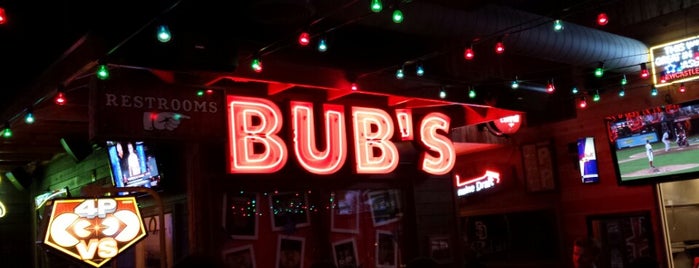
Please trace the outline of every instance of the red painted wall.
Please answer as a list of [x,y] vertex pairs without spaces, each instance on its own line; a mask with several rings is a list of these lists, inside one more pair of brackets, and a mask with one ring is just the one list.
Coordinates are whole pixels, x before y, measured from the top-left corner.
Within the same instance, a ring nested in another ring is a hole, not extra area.
[[[662,90],[660,95],[652,98],[646,89],[627,90],[627,97],[621,98],[612,92],[603,96],[600,102],[590,103],[587,109],[578,111],[575,119],[532,127],[525,126],[509,138],[505,147],[459,157],[455,171],[468,170],[492,164],[515,167],[516,177],[502,179],[509,184],[497,191],[459,199],[457,203],[460,216],[479,215],[546,208],[553,209],[557,212],[560,227],[558,231],[560,235],[561,251],[560,267],[566,267],[572,263],[570,257],[574,238],[588,236],[587,225],[587,217],[593,215],[646,211],[650,211],[657,259],[666,266],[664,240],[659,208],[654,185],[628,186],[618,186],[610,149],[608,145],[604,117],[666,104],[666,95],[676,103],[698,98],[698,92],[680,94],[669,90]],[[555,190],[540,192],[528,192],[525,186],[521,145],[551,141],[553,148],[556,185]],[[576,142],[577,138],[591,136],[595,137],[600,180],[597,184],[582,184],[579,177],[576,152],[569,152],[568,145]]]

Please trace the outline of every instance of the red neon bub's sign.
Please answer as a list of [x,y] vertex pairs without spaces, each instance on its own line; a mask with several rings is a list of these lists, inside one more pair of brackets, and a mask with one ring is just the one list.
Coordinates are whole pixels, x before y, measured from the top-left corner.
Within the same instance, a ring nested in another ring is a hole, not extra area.
[[[283,117],[280,108],[272,101],[260,98],[227,95],[228,113],[229,145],[228,161],[229,173],[273,173],[279,171],[286,164],[289,154],[293,154],[299,165],[308,172],[323,175],[332,174],[340,170],[347,160],[349,134],[352,140],[355,166],[354,171],[359,174],[384,174],[392,172],[399,164],[399,153],[391,139],[396,131],[391,114],[381,109],[354,106],[350,107],[351,115],[351,130],[346,127],[345,105],[336,104],[323,104],[323,117],[315,120],[312,102],[291,101],[289,111],[291,140],[288,146],[279,135],[282,128]],[[442,113],[432,112],[422,118],[417,129],[418,142],[429,151],[422,152],[418,166],[425,172],[436,175],[442,175],[451,171],[455,162],[455,152],[453,144],[449,138],[437,131],[445,133],[449,131],[450,118]],[[411,109],[395,109],[395,118],[401,140],[413,140],[413,124]],[[324,131],[322,137],[315,137],[316,120],[322,121]],[[324,139],[325,148],[319,151],[316,140]],[[255,151],[255,147],[264,149]]]

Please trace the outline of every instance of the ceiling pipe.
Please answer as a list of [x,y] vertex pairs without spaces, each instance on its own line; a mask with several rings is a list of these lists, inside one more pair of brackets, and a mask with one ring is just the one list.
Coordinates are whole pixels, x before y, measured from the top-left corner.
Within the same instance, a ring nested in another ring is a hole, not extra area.
[[361,22],[374,26],[391,28],[396,31],[439,38],[458,38],[466,41],[458,46],[468,46],[472,40],[475,46],[480,46],[483,41],[489,48],[496,38],[502,37],[508,53],[544,59],[555,62],[587,67],[595,67],[601,60],[607,70],[623,72],[640,71],[639,64],[648,61],[648,47],[641,41],[596,29],[574,24],[564,21],[564,30],[557,32],[553,30],[553,18],[543,16],[502,6],[488,5],[472,11],[467,11],[449,8],[430,3],[415,1],[403,8],[407,18],[401,25],[387,24],[384,19],[376,16],[367,18]]

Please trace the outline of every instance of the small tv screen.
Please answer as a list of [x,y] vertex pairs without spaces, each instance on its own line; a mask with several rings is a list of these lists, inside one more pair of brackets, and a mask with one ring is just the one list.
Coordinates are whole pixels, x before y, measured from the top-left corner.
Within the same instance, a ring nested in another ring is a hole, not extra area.
[[699,141],[696,134],[699,130],[699,100],[677,104],[673,104],[632,111],[607,117],[606,122],[610,148],[619,185],[647,184],[668,181],[699,178]]
[[597,160],[594,137],[586,137],[577,139],[578,160],[582,183],[595,183],[599,182],[599,178]]
[[140,187],[155,188],[160,185],[161,176],[155,154],[143,141],[106,141],[114,187]]

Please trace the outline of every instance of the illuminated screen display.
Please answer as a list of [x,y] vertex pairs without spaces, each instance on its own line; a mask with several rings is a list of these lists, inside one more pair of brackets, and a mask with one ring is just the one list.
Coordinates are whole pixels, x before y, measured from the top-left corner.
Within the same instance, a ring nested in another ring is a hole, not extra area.
[[595,147],[595,142],[593,137],[585,137],[577,139],[578,160],[582,183],[595,183],[599,182],[599,178],[597,160],[596,152]]
[[699,177],[699,138],[697,134],[699,130],[699,100],[677,104],[670,104],[606,117],[606,122],[610,148],[617,177],[619,184],[643,184],[688,179],[693,179]]
[[107,147],[114,186],[119,187],[142,187],[153,188],[159,186],[161,177],[155,155],[149,149],[142,141],[107,141]]

